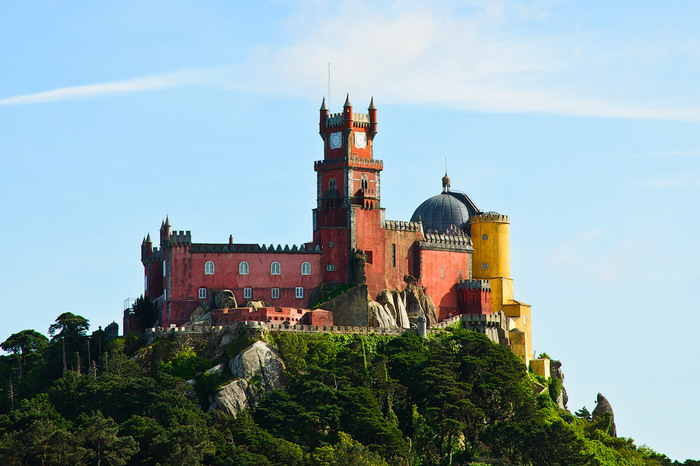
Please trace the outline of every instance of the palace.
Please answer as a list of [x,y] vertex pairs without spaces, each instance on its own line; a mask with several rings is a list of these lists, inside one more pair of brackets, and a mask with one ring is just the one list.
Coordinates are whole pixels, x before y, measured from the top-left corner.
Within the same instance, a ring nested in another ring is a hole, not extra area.
[[[145,271],[145,295],[157,304],[160,327],[188,323],[194,311],[209,310],[244,320],[246,312],[236,304],[245,302],[251,313],[263,312],[268,321],[277,313],[288,316],[298,315],[291,323],[297,322],[312,305],[319,304],[337,325],[369,325],[374,322],[366,304],[374,300],[386,302],[388,293],[405,293],[417,289],[422,302],[401,318],[395,315],[382,325],[409,327],[421,313],[429,326],[457,314],[492,314],[501,311],[509,318],[510,332],[520,334],[517,352],[528,364],[532,357],[530,306],[515,300],[510,272],[509,220],[507,216],[482,210],[465,194],[451,189],[451,181],[446,173],[442,181],[442,192],[423,202],[415,211],[410,221],[387,221],[381,201],[381,174],[384,163],[374,157],[373,142],[377,134],[377,109],[372,98],[367,113],[355,113],[348,95],[341,113],[330,113],[324,99],[320,111],[319,131],[323,144],[323,159],[314,163],[317,180],[317,201],[313,213],[313,240],[297,247],[234,243],[231,236],[225,243],[193,243],[190,231],[173,231],[168,218],[161,224],[159,247],[154,247],[149,234],[141,245],[141,258]],[[362,292],[358,301],[366,307],[349,317],[337,304],[318,302],[324,291],[334,287],[344,289],[353,284]],[[391,301],[393,313],[399,313],[402,303]],[[225,289],[228,302],[218,298]],[[253,307],[253,301],[265,303]]]

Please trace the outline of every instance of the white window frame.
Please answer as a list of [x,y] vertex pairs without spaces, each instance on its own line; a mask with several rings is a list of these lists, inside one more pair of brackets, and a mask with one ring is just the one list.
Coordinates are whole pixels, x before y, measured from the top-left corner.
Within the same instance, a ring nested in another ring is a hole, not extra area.
[[303,262],[301,265],[301,275],[311,275],[311,264],[308,262]]
[[215,273],[215,264],[211,261],[207,261],[204,266],[204,274],[207,275],[214,275]]
[[202,287],[198,289],[198,298],[201,299],[206,299],[207,295],[207,289],[204,287]]
[[166,261],[164,260],[162,264],[163,264],[163,277],[167,276],[166,275],[167,268],[166,265]]
[[244,299],[252,299],[253,294],[252,293],[252,288],[248,287],[247,287],[243,289],[243,295]]
[[271,275],[281,275],[281,264],[277,261],[273,261],[271,264],[270,268],[271,272],[270,271]]
[[335,268],[334,264],[327,264],[326,269],[326,271],[334,271],[335,269]]
[[303,299],[304,297],[304,288],[302,287],[296,287],[295,290],[295,298],[298,299]]
[[247,261],[241,261],[239,264],[239,274],[242,275],[248,275],[249,273],[249,265]]
[[280,297],[280,289],[278,288],[271,288],[271,299],[279,299]]

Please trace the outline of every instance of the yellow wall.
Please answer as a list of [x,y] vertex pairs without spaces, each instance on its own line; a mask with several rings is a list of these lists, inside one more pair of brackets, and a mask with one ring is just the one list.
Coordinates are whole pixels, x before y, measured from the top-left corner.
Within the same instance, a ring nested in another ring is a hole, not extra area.
[[475,215],[471,220],[471,235],[474,249],[472,267],[472,278],[477,279],[489,279],[491,286],[491,309],[493,313],[503,309],[504,314],[514,320],[517,329],[523,332],[523,343],[511,343],[513,350],[516,354],[522,355],[525,363],[534,357],[532,350],[531,311],[530,306],[515,301],[513,287],[513,280],[510,276],[510,256],[509,223],[508,216],[492,213]]
[[534,374],[541,376],[547,379],[550,377],[550,359],[546,358],[542,358],[538,359],[534,359],[530,361],[530,368]]
[[[507,216],[493,213],[475,215],[471,220],[471,235],[474,248],[473,257],[473,277],[486,279],[495,277],[510,278],[510,255],[509,224]],[[487,268],[483,267],[485,263]]]

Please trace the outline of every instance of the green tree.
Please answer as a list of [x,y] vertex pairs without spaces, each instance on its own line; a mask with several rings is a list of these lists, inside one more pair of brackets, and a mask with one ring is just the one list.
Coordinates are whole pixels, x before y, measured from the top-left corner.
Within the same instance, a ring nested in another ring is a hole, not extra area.
[[48,344],[48,338],[42,334],[34,330],[23,330],[12,335],[0,345],[3,350],[16,355],[18,362],[20,380],[23,376],[23,369],[28,358],[38,355]]
[[58,316],[54,324],[49,327],[49,333],[54,341],[64,337],[85,337],[86,333],[89,328],[89,321],[81,316],[67,312]]
[[153,327],[158,318],[158,312],[153,302],[148,298],[142,295],[136,299],[131,308],[131,313],[135,316],[141,331]]
[[89,415],[82,413],[78,418],[79,434],[82,446],[86,451],[86,455],[92,464],[102,465],[100,464],[121,465],[126,464],[130,457],[139,450],[137,443],[131,436],[121,437],[117,435],[119,428],[113,419],[104,417],[99,410],[93,412]]

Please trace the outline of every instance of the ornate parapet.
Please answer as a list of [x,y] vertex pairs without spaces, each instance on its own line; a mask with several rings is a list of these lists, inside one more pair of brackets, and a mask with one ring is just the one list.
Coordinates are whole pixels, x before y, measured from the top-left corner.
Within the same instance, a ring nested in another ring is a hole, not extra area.
[[507,215],[503,215],[492,211],[488,211],[490,212],[480,213],[471,217],[470,221],[472,224],[479,223],[489,222],[504,223],[509,223],[509,218]]

